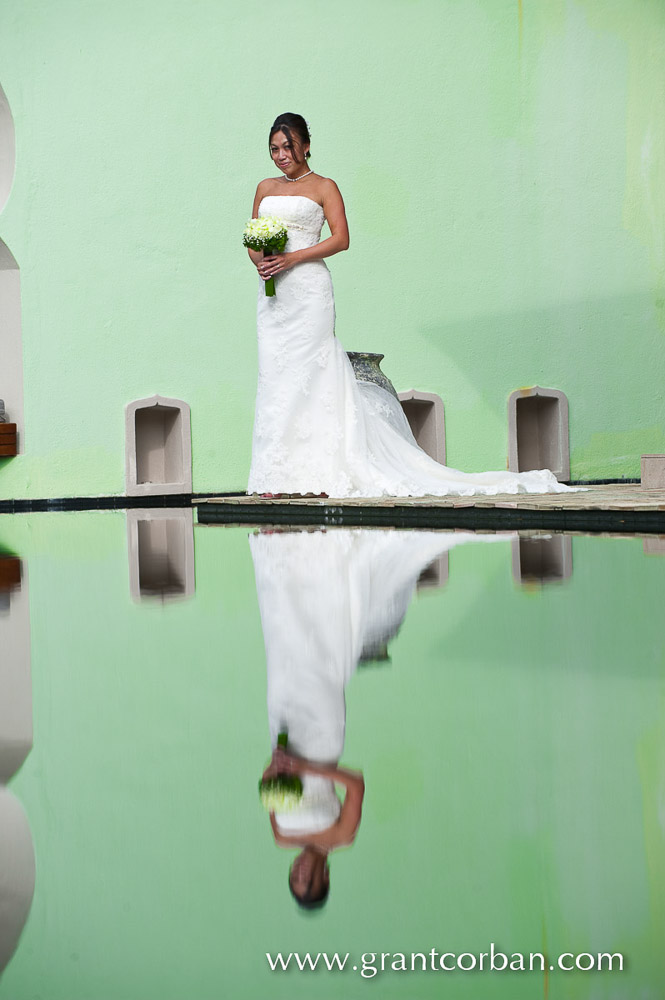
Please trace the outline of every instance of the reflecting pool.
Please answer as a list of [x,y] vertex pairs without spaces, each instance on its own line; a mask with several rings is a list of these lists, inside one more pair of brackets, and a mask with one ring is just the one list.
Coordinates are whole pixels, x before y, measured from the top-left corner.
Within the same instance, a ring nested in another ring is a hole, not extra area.
[[345,528],[296,529],[196,524],[189,510],[6,515],[0,518],[0,970],[0,1000],[212,1000],[216,998],[353,998],[368,995],[408,998],[662,998],[665,988],[665,632],[663,617],[665,541],[658,538]]

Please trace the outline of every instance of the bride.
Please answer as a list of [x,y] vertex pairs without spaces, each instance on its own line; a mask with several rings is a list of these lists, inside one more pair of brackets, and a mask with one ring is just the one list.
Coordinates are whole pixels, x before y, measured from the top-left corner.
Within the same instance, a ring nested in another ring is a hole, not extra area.
[[[268,255],[247,251],[263,282],[274,277],[276,294],[268,297],[261,283],[258,296],[258,382],[248,491],[269,498],[286,495],[297,496],[362,497],[564,492],[572,488],[559,483],[549,470],[514,473],[503,471],[468,474],[439,464],[417,445],[398,400],[379,386],[357,381],[342,345],[335,336],[335,311],[331,276],[323,259],[349,248],[349,235],[343,199],[335,182],[309,169],[310,139],[307,123],[300,115],[289,113],[278,116],[269,132],[269,153],[282,175],[260,181],[254,198],[253,217],[273,216],[285,222],[289,236],[284,252]],[[323,223],[327,221],[331,235],[320,242]]]

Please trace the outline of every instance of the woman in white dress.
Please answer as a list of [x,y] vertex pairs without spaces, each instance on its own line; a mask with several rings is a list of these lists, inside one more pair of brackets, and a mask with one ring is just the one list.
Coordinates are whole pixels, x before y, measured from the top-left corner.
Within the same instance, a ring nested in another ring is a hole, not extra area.
[[[569,490],[547,470],[519,473],[502,471],[470,474],[446,467],[429,457],[416,443],[401,407],[391,394],[373,384],[356,382],[351,364],[335,334],[335,311],[331,277],[323,259],[349,248],[349,233],[342,196],[335,182],[309,170],[310,140],[307,124],[301,116],[289,113],[278,116],[269,133],[269,152],[281,175],[260,181],[254,198],[253,217],[275,216],[287,223],[288,239],[284,253],[267,255],[248,250],[261,278],[258,297],[258,352],[259,368],[251,467],[247,492],[269,497],[281,495],[312,495],[336,497],[361,497],[563,492]],[[263,284],[269,278],[275,279],[276,296],[266,296]],[[320,242],[321,229],[326,220],[332,234]]]
[[[363,773],[338,766],[344,750],[346,726],[345,690],[361,658],[386,644],[398,632],[423,570],[435,559],[463,544],[504,542],[514,536],[452,532],[334,528],[327,530],[263,530],[249,536],[266,656],[268,717],[273,755],[264,779],[283,773],[301,775],[303,795],[297,807],[269,814],[276,845],[299,852],[289,871],[289,887],[300,906],[311,907],[325,903],[330,885],[329,860],[333,851],[353,844],[361,821],[364,790]],[[279,733],[288,733],[287,751],[278,746]],[[343,805],[337,795],[336,787],[345,788]]]

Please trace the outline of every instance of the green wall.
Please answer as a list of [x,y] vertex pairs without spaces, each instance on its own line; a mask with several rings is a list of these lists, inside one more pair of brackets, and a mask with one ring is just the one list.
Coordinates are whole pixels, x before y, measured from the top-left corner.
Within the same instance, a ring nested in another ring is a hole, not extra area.
[[256,2],[148,0],[4,2],[0,15],[0,76],[16,125],[17,161],[13,190],[0,220],[0,235],[20,265],[22,288],[25,400],[25,454],[0,463],[0,498],[123,493],[124,489],[124,406],[153,393],[185,399],[192,407],[194,490],[244,490],[249,463],[256,368],[254,312],[257,279],[239,242],[257,180],[275,171],[267,155],[267,129],[276,113],[301,111],[312,126],[312,168],[337,180],[347,203],[352,248],[330,262],[336,289],[337,333],[347,349],[381,351],[396,388],[437,391],[446,403],[448,463],[469,470],[504,467],[507,453],[507,397],[517,387],[538,384],[562,389],[570,400],[572,478],[638,476],[641,452],[665,452],[661,397],[665,368],[665,8],[659,0],[463,0],[283,1],[275,8]]

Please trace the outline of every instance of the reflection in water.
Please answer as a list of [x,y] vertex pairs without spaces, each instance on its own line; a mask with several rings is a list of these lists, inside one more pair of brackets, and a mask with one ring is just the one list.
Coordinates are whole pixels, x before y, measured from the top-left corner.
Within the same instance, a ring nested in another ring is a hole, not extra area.
[[446,553],[431,562],[421,573],[418,580],[417,589],[438,589],[445,586],[448,581],[449,573],[449,565],[448,554]]
[[22,806],[5,784],[21,766],[32,746],[32,708],[30,674],[30,634],[28,592],[25,576],[19,558],[0,554],[0,971],[4,969],[15,950],[29,911],[34,892],[35,866],[31,832]]
[[[336,848],[352,844],[360,824],[364,787],[362,774],[339,767],[345,736],[345,687],[360,662],[388,660],[388,642],[397,634],[422,573],[435,560],[444,559],[451,548],[470,541],[487,542],[502,540],[507,536],[453,532],[344,529],[309,531],[266,529],[249,537],[266,652],[268,716],[273,757],[263,779],[284,773],[300,775],[303,785],[302,797],[288,809],[270,813],[275,843],[284,848],[303,848],[291,867],[288,885],[301,906],[321,905],[327,897],[329,886],[328,856]],[[276,746],[281,733],[288,734],[288,750]],[[345,788],[343,805],[337,796],[336,785]]]
[[665,536],[659,535],[655,536],[646,537],[643,542],[643,550],[645,555],[665,555]]
[[4,609],[8,609],[10,601],[10,595],[13,590],[20,589],[21,575],[21,563],[20,559],[8,553],[4,554],[0,551],[0,612]]
[[35,863],[31,832],[23,808],[11,791],[2,786],[0,790],[0,972],[5,968],[16,948],[31,906],[35,883]]
[[540,584],[561,582],[572,577],[572,536],[563,534],[545,535],[523,535],[513,541],[512,557],[513,575],[516,582],[529,584],[536,583]]
[[0,659],[0,781],[5,784],[17,771],[25,759],[32,745],[32,703],[30,673],[30,628],[27,578],[18,558],[0,556]]
[[[13,956],[0,977],[1,1000],[106,1000],[228,997],[283,1000],[320,995],[359,998],[368,991],[353,965],[363,953],[440,951],[485,954],[491,941],[503,952],[623,953],[624,972],[457,974],[449,992],[502,1000],[536,996],[593,1000],[662,998],[664,981],[665,849],[663,814],[665,705],[662,556],[643,556],[642,538],[573,537],[575,575],[563,586],[515,586],[508,561],[511,542],[462,546],[451,554],[448,586],[413,600],[411,581],[453,534],[432,533],[434,552],[419,552],[419,532],[325,532],[303,538],[313,558],[292,576],[291,535],[252,538],[263,604],[285,664],[270,652],[271,714],[286,702],[287,725],[298,728],[284,691],[305,667],[299,648],[317,668],[317,681],[333,702],[346,680],[346,723],[337,760],[311,761],[343,770],[345,764],[362,768],[366,789],[356,841],[350,850],[329,852],[331,895],[309,927],[286,886],[288,867],[307,842],[279,849],[257,803],[258,766],[270,755],[261,628],[247,526],[206,528],[196,536],[196,599],[134,606],[128,593],[125,513],[91,512],[69,516],[49,513],[0,517],[0,534],[28,559],[35,745],[0,799],[0,859],[0,935],[6,962],[30,903],[32,858],[21,802],[30,823],[40,866],[33,903]],[[352,954],[344,973],[272,973],[264,955],[305,951]],[[430,1000],[446,992],[446,974],[392,972],[387,964],[378,993]],[[7,592],[0,618],[0,665],[6,666],[7,622],[12,621],[14,648],[28,652],[26,571],[22,588]],[[392,666],[344,666],[356,653],[392,657]],[[331,651],[337,673],[327,687],[317,663]],[[337,559],[329,548],[346,536],[347,560]],[[375,568],[364,557],[366,544],[378,553]],[[389,584],[395,566],[405,577]]]
[[130,592],[135,601],[158,598],[163,601],[192,596],[195,590],[193,512],[192,508],[147,508],[127,510],[127,530],[130,583]]

